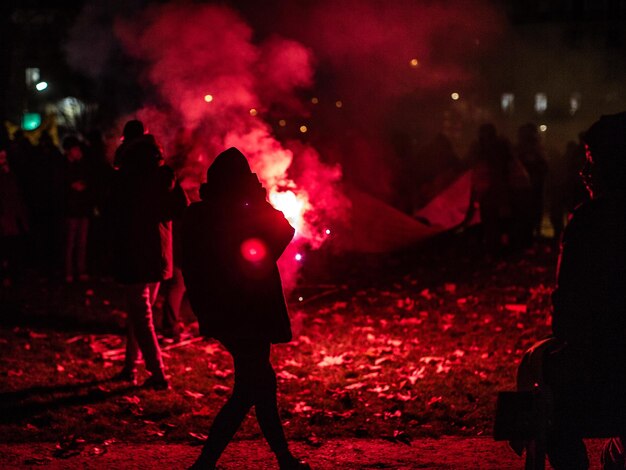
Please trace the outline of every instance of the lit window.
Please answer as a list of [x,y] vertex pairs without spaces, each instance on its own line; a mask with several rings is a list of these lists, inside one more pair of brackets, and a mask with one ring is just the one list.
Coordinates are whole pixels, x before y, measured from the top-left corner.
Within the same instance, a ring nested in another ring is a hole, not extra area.
[[40,81],[40,69],[38,68],[26,68],[25,71],[25,77],[26,85],[30,87],[35,85],[36,84]]
[[535,96],[535,109],[537,113],[541,114],[546,111],[548,103],[547,96],[545,93],[537,93]]
[[512,113],[514,109],[514,94],[512,93],[503,93],[501,97],[501,108],[504,113]]
[[574,115],[578,110],[580,107],[581,96],[580,93],[573,93],[570,98],[569,103],[570,104],[569,111],[570,115]]

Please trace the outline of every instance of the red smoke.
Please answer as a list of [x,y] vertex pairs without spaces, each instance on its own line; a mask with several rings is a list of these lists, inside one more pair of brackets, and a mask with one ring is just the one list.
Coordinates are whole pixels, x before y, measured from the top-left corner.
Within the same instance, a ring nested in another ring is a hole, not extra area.
[[[346,175],[369,191],[388,198],[394,192],[394,174],[398,172],[390,132],[392,126],[413,131],[417,139],[419,129],[430,131],[439,124],[434,104],[438,95],[447,99],[452,91],[469,92],[476,87],[480,71],[479,62],[496,42],[505,23],[504,16],[493,8],[492,2],[465,0],[432,1],[404,0],[319,0],[312,2],[280,2],[270,23],[259,27],[276,28],[283,34],[296,39],[312,49],[318,61],[326,67],[327,82],[325,86],[326,100],[332,103],[339,99],[343,106],[339,111],[331,105],[320,111],[319,121],[332,142],[328,149],[341,154]],[[406,122],[398,122],[398,110],[409,95],[423,105],[405,116]]]
[[[180,126],[186,128],[189,154],[181,172],[187,186],[198,186],[213,157],[226,148],[236,146],[248,157],[252,169],[260,178],[267,189],[270,202],[283,211],[297,231],[296,238],[281,261],[281,269],[288,285],[293,285],[299,264],[290,250],[301,250],[303,245],[317,249],[323,240],[326,228],[344,209],[346,201],[335,189],[341,177],[340,168],[324,166],[313,148],[294,144],[295,152],[277,140],[262,116],[271,108],[277,106],[289,112],[301,114],[305,111],[296,92],[312,85],[313,69],[311,51],[296,41],[273,36],[259,44],[252,43],[252,29],[231,9],[212,5],[183,4],[151,7],[136,19],[116,22],[116,32],[128,52],[144,64],[143,80],[157,92],[160,104],[138,110],[137,115],[164,144],[168,155],[176,153],[175,133]],[[295,157],[306,161],[306,168],[297,180],[287,174]],[[322,212],[326,220],[319,220]]]

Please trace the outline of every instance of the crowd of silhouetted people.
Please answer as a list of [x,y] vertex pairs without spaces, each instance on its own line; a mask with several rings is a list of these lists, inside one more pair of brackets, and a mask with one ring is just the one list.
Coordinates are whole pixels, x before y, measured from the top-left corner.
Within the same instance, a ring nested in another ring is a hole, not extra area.
[[[170,386],[154,326],[152,307],[160,288],[165,288],[165,297],[178,305],[187,286],[190,303],[203,336],[217,339],[234,358],[235,382],[232,395],[217,414],[201,454],[192,468],[213,468],[251,407],[255,406],[258,423],[282,469],[308,469],[309,465],[291,455],[278,413],[276,376],[270,361],[271,344],[291,341],[291,327],[276,263],[295,233],[281,212],[270,206],[265,190],[242,153],[233,147],[219,154],[207,170],[206,181],[200,189],[200,200],[190,204],[154,135],[146,133],[141,122],[133,119],[124,126],[123,140],[109,165],[101,136],[94,132],[81,139],[74,135],[65,136],[60,150],[45,132],[34,146],[20,130],[10,140],[5,133],[0,140],[0,232],[2,239],[2,276],[5,287],[20,276],[19,270],[25,263],[67,283],[86,281],[92,273],[112,275],[124,294],[128,319],[124,366],[113,379],[136,384],[137,366],[142,359],[150,375],[142,387],[166,391]],[[471,170],[471,202],[480,214],[481,242],[487,253],[495,254],[526,249],[542,234],[543,220],[547,211],[556,237],[563,239],[552,313],[552,335],[528,350],[518,372],[519,389],[536,388],[550,398],[551,424],[546,436],[548,457],[557,470],[589,467],[581,429],[585,420],[614,423],[615,437],[626,427],[626,291],[621,284],[626,274],[624,188],[626,149],[626,113],[601,118],[561,155],[546,156],[536,125],[522,125],[513,146],[490,124],[482,125],[465,161],[465,170]],[[603,452],[604,468],[624,468],[624,438],[614,437]],[[453,163],[452,147],[445,137],[438,135],[429,147],[430,158]],[[567,228],[564,217],[579,203]],[[166,314],[176,323],[176,311]]]
[[536,125],[529,123],[519,128],[516,142],[512,145],[506,138],[498,134],[494,124],[484,124],[479,128],[477,140],[472,143],[467,160],[472,169],[472,200],[478,204],[484,245],[488,252],[496,253],[506,249],[514,251],[530,247],[535,239],[542,236],[544,214],[548,214],[553,231],[553,239],[559,240],[564,227],[566,215],[585,199],[584,188],[578,177],[578,172],[584,161],[583,143],[569,142],[563,155],[554,151],[548,159]]
[[3,279],[5,285],[14,281],[21,268],[27,267],[34,268],[48,278],[62,278],[69,282],[88,279],[89,273],[100,273],[105,271],[106,256],[102,247],[106,237],[102,220],[103,209],[114,170],[108,163],[102,136],[97,132],[88,133],[81,141],[76,135],[65,136],[60,149],[47,132],[41,133],[37,145],[32,144],[22,131],[17,131],[10,140],[3,126],[4,136],[0,137],[0,161],[2,165],[1,234],[4,248],[2,257]]

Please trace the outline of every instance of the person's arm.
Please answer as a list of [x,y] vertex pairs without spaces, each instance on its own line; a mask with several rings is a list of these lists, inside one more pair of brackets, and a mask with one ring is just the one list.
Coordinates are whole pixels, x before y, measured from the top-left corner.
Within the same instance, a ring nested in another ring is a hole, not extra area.
[[575,213],[564,233],[557,271],[557,286],[552,295],[553,308],[552,319],[552,328],[554,335],[566,341],[584,341],[591,333],[595,308],[593,290],[594,278],[598,277],[597,268],[598,260],[594,260],[595,242],[593,235],[595,228],[589,216],[589,211],[584,208]]
[[278,260],[295,235],[295,229],[291,226],[281,211],[274,209],[268,202],[267,205],[266,210],[268,214],[267,221],[267,225],[264,231],[265,237],[273,257],[274,261]]

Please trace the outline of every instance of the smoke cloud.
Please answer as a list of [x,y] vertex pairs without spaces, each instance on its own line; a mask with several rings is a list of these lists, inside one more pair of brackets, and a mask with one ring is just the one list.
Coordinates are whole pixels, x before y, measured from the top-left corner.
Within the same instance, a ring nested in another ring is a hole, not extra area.
[[[295,258],[303,248],[318,248],[345,220],[349,204],[338,188],[342,178],[390,201],[399,167],[389,134],[397,108],[409,94],[424,96],[444,91],[453,86],[470,83],[476,78],[475,60],[498,33],[502,20],[486,3],[461,1],[437,2],[398,0],[322,0],[314,2],[269,2],[261,6],[241,1],[240,11],[223,5],[185,2],[154,5],[146,7],[130,6],[121,14],[106,2],[88,3],[78,21],[67,49],[70,61],[93,77],[107,70],[105,56],[114,54],[119,47],[134,61],[145,105],[118,121],[119,130],[127,118],[141,118],[164,146],[166,155],[185,158],[173,159],[187,188],[197,188],[214,156],[229,146],[237,146],[247,157],[277,206],[288,205],[287,215],[297,227],[298,238],[283,259]],[[307,123],[309,145],[294,139],[298,132],[277,135],[278,117],[287,117],[290,126]],[[86,60],[91,46],[81,38],[81,31],[91,38],[101,54],[100,60]],[[291,262],[283,271],[295,272],[299,263]]]

